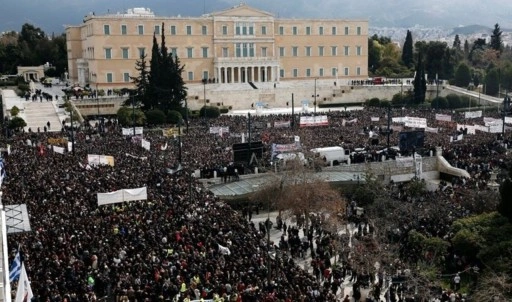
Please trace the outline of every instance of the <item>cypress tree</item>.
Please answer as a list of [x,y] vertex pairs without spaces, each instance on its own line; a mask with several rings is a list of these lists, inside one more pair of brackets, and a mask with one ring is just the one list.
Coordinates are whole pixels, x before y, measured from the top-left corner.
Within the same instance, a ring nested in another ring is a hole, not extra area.
[[412,35],[410,30],[407,30],[407,33],[405,41],[403,47],[402,56],[402,60],[405,66],[409,67],[408,68],[412,67],[413,63],[413,42]]
[[421,50],[418,54],[418,60],[416,66],[416,73],[414,81],[414,96],[413,103],[415,104],[419,104],[424,102],[425,100],[426,88],[427,90],[426,83],[425,72],[423,62],[422,54]]

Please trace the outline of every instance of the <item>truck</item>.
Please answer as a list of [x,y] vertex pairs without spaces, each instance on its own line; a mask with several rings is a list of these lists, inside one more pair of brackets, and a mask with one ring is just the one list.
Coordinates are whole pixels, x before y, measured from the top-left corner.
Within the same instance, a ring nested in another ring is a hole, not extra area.
[[349,150],[345,149],[340,146],[334,146],[330,147],[315,148],[310,150],[314,155],[316,157],[322,158],[327,164],[333,163],[333,165],[339,164],[345,162],[349,161],[350,155]]

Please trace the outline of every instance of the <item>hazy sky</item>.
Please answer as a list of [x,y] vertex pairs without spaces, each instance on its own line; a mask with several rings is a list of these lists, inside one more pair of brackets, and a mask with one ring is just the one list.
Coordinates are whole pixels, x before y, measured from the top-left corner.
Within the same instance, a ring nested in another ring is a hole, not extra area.
[[[365,19],[369,20],[371,26],[381,27],[385,26],[410,27],[416,24],[428,27],[438,26],[443,27],[453,27],[459,25],[479,24],[491,27],[498,22],[502,28],[512,28],[512,0],[429,0],[425,1],[409,0],[277,0],[247,0],[243,2],[253,7],[273,13],[276,17],[291,18],[304,18],[311,17],[316,18]],[[77,25],[81,23],[84,16],[90,12],[94,12],[98,15],[110,12],[124,12],[127,8],[140,7],[148,7],[159,16],[198,16],[205,13],[226,9],[240,3],[240,0],[1,0],[0,11],[0,32],[13,30],[19,31],[24,23],[29,23],[40,28],[48,34],[54,33],[59,34],[64,32],[65,25]]]

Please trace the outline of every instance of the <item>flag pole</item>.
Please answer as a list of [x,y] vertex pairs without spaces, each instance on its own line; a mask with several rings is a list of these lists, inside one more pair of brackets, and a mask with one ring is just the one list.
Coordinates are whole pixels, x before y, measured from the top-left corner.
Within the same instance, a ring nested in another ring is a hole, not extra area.
[[11,302],[11,288],[9,274],[10,273],[8,261],[8,255],[7,236],[6,215],[4,207],[2,201],[2,197],[3,193],[0,187],[0,211],[1,221],[2,243],[2,250],[3,264],[2,262],[3,270],[3,286],[4,292],[3,294],[5,302]]

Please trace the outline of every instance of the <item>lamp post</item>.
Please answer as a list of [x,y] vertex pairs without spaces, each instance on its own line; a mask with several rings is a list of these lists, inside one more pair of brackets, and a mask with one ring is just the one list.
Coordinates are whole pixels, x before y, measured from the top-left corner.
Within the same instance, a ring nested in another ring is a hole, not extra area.
[[133,136],[135,136],[135,95],[133,95],[131,96],[132,100],[132,120],[133,132]]
[[317,93],[317,78],[315,78],[314,81],[314,95],[311,96],[314,98],[314,115],[316,116],[317,97],[320,96]]
[[203,91],[204,107],[204,116],[206,120],[206,102],[207,104],[206,97],[206,89],[207,79],[205,78],[202,79],[203,87]]
[[74,136],[74,132],[73,117],[73,113],[74,109],[71,103],[70,104],[70,112],[71,130],[71,136],[72,150],[72,154],[75,155],[75,151]]

